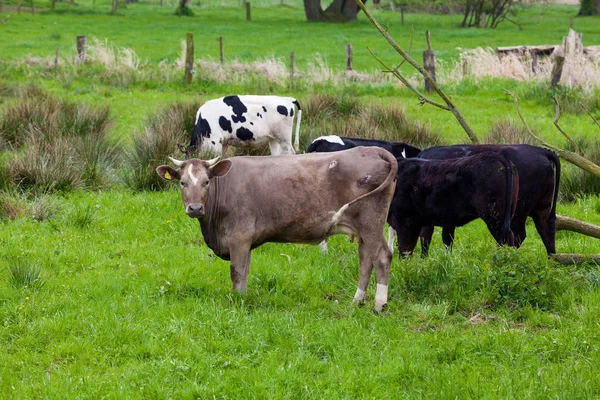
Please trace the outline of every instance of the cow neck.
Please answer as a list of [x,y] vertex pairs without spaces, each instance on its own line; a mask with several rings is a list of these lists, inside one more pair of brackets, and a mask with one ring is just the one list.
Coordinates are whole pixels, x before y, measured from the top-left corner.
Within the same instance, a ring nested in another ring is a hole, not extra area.
[[210,248],[218,255],[222,254],[223,247],[219,236],[220,232],[221,213],[220,202],[223,201],[221,185],[219,183],[219,178],[213,178],[210,185],[207,198],[205,205],[206,211],[205,215],[199,219],[200,224],[204,239],[208,246]]

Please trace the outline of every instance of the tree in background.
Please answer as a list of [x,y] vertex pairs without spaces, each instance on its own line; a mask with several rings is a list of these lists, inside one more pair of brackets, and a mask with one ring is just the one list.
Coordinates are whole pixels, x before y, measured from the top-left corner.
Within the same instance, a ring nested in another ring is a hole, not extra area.
[[335,0],[323,11],[321,4],[321,0],[304,0],[304,5],[307,21],[314,21],[344,22],[356,20],[359,8],[354,0]]
[[578,15],[583,16],[587,16],[596,15],[600,14],[600,0],[581,0],[580,4],[581,4],[580,10],[578,14]]
[[464,18],[460,26],[463,27],[479,27],[495,29],[502,21],[506,20],[515,23],[508,18],[509,15],[515,15],[516,13],[513,7],[520,1],[516,0],[466,0],[464,15]]

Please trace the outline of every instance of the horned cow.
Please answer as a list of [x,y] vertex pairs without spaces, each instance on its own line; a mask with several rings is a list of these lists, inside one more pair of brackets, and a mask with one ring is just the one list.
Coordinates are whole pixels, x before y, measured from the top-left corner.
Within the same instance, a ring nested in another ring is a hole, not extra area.
[[246,291],[252,249],[266,242],[291,242],[317,244],[332,234],[349,234],[358,237],[360,278],[353,302],[365,302],[365,294],[373,266],[376,271],[377,289],[374,310],[381,311],[386,304],[390,263],[392,255],[383,236],[384,225],[394,191],[397,168],[396,158],[382,148],[358,147],[343,152],[259,157],[236,157],[220,161],[193,159],[184,161],[172,160],[178,169],[163,165],[157,168],[157,173],[166,180],[180,180],[185,211],[189,217],[198,219],[205,242],[220,258],[231,261],[230,270],[233,291]]
[[[258,147],[268,144],[272,155],[289,154],[294,154],[299,145],[299,130],[301,118],[301,110],[299,102],[295,99],[290,97],[246,95],[224,97],[207,101],[198,109],[188,151],[210,150],[215,153],[222,154],[224,145],[247,147]],[[294,121],[295,107],[297,107],[295,142],[292,147],[292,133]]]

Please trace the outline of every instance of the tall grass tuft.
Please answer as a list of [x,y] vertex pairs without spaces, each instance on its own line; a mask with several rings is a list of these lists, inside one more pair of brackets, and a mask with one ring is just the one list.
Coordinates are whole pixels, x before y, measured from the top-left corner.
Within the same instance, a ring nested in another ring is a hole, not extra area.
[[510,120],[501,120],[496,122],[487,135],[486,142],[492,144],[534,144],[535,140],[529,134],[523,125],[517,124]]
[[[579,197],[587,195],[600,195],[600,178],[593,175],[569,163],[563,163],[561,178],[560,193],[563,200],[574,201]],[[600,142],[597,140],[592,140],[585,138],[575,138],[575,143],[582,151],[584,156],[600,166]],[[573,151],[575,150],[570,144],[567,149]]]
[[43,191],[60,190],[67,190],[81,187],[95,189],[108,186],[116,180],[113,171],[120,158],[120,148],[118,142],[108,139],[108,133],[113,124],[109,106],[95,108],[62,100],[45,93],[34,86],[30,87],[22,92],[16,103],[6,109],[0,132],[10,149],[18,150],[9,160],[7,169],[10,182],[19,186]]
[[177,102],[170,105],[161,111],[149,118],[143,131],[139,132],[134,138],[133,148],[127,155],[127,163],[130,172],[126,179],[127,184],[132,188],[138,190],[158,190],[166,188],[168,184],[155,173],[155,168],[167,162],[167,157],[185,158],[178,150],[177,144],[187,145],[194,125],[196,112],[199,107],[199,103],[181,103]]
[[19,257],[12,258],[9,258],[8,263],[9,282],[17,288],[26,287],[30,289],[39,289],[46,283],[42,275],[41,267],[37,264],[32,263]]
[[391,141],[403,141],[412,145],[423,148],[440,144],[441,140],[440,136],[418,121],[409,121],[400,105],[393,103],[388,105],[377,103],[372,103],[368,105],[361,104],[357,98],[347,95],[320,94],[312,95],[302,103],[303,109],[303,121],[301,129],[301,143],[305,147],[318,136],[331,135],[377,139]]

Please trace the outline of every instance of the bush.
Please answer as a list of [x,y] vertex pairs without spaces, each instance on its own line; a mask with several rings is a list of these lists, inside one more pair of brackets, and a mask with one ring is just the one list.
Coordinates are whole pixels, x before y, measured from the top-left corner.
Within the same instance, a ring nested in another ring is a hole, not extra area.
[[95,189],[107,186],[115,180],[113,170],[120,157],[120,150],[117,142],[108,139],[108,133],[112,125],[109,106],[93,108],[59,99],[45,93],[34,86],[29,86],[20,95],[17,102],[6,110],[0,126],[0,135],[11,150],[20,149],[8,160],[7,173],[10,182],[25,188],[32,188],[43,191],[58,190],[66,190],[82,187]]
[[[560,190],[560,194],[564,200],[573,201],[582,196],[587,195],[600,195],[600,178],[597,177],[569,163],[562,163]],[[575,141],[577,145],[582,151],[584,156],[597,164],[600,164],[600,143],[596,140],[577,138]],[[576,151],[570,143],[567,147],[567,150]]]
[[493,144],[534,144],[535,140],[531,137],[524,126],[520,124],[516,124],[510,120],[501,120],[495,124],[489,132],[488,131],[486,142]]
[[196,112],[199,107],[199,103],[173,103],[147,120],[145,129],[134,137],[133,149],[127,154],[127,163],[129,167],[129,174],[127,178],[127,184],[132,188],[138,190],[160,190],[167,187],[168,183],[158,176],[154,169],[168,161],[166,157],[181,154],[177,149],[177,144],[188,144],[194,124]]

